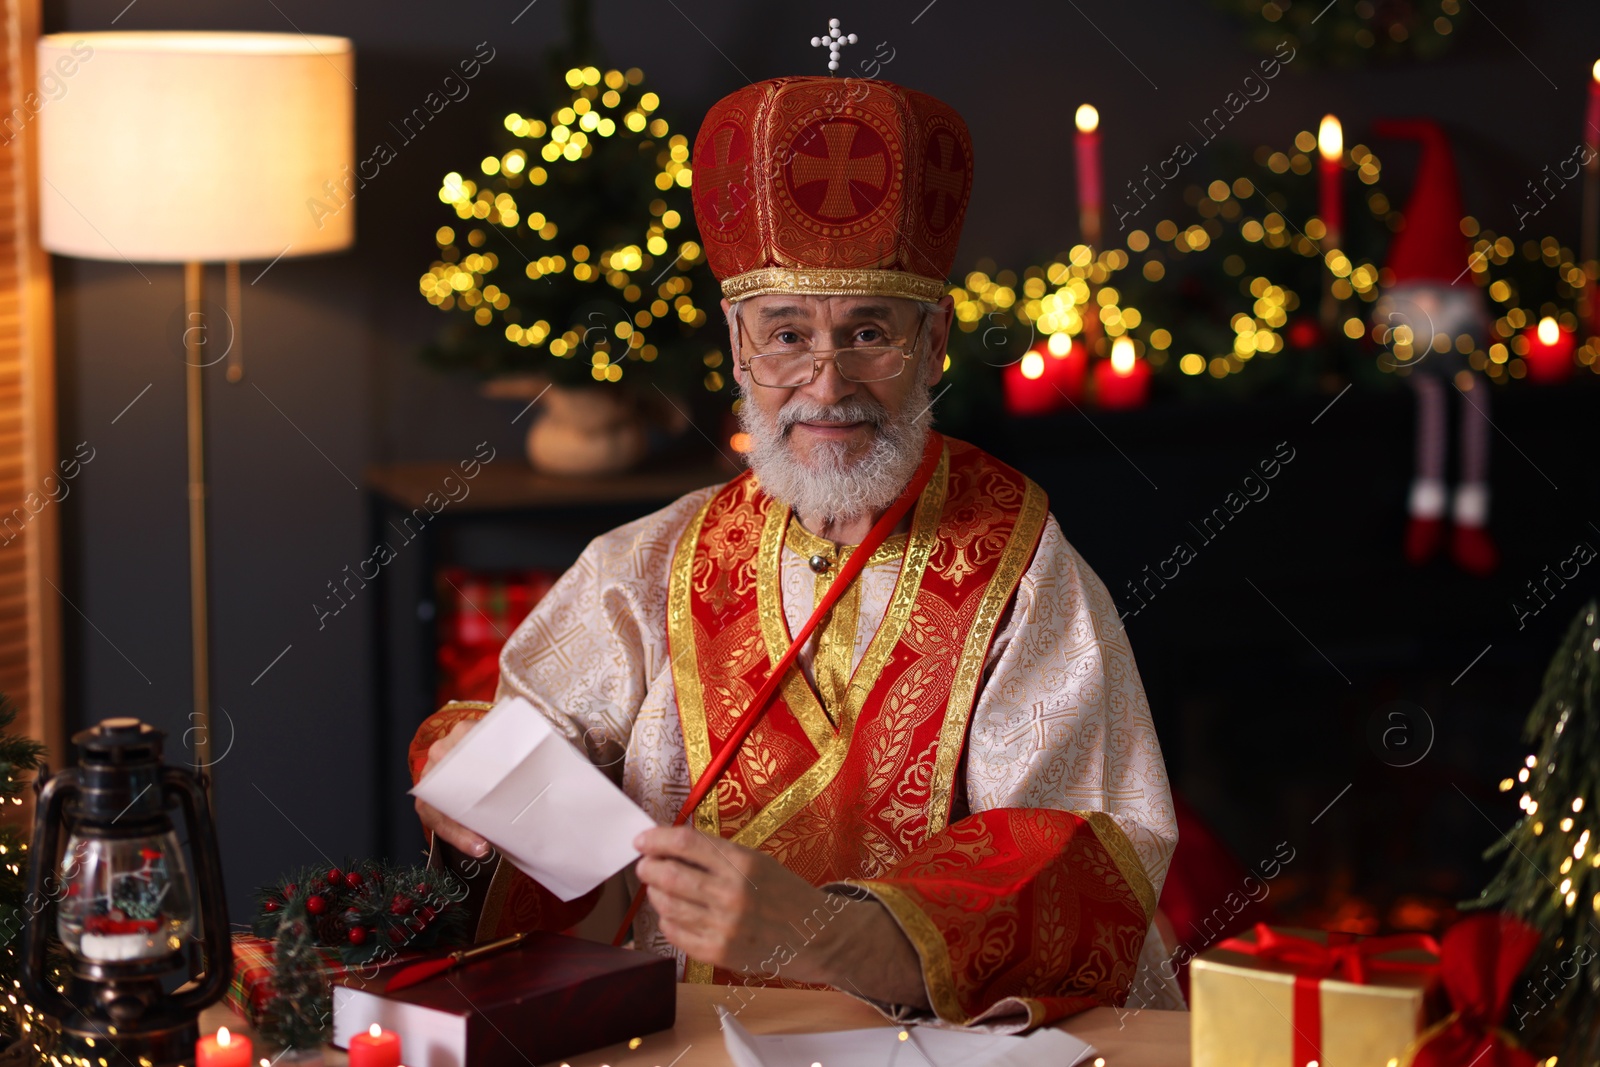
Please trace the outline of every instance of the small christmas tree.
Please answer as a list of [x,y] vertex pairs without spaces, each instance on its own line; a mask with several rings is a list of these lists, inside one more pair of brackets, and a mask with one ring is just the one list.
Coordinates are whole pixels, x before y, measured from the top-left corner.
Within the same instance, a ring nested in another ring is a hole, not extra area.
[[[0,820],[0,947],[0,987],[13,989],[20,973],[22,933],[27,924],[37,919],[24,905],[28,872],[26,830],[14,820]],[[8,698],[0,695],[0,805],[20,806],[26,776],[40,767],[45,747],[39,741],[8,731],[19,711]],[[9,1045],[24,1033],[23,1026],[28,1020],[28,1011],[22,1006],[0,1000],[0,1046]],[[38,1035],[38,1025],[29,1024],[29,1036]]]
[[274,941],[274,973],[271,985],[272,994],[265,1005],[258,1028],[261,1036],[271,1045],[293,1052],[306,1052],[320,1048],[331,1026],[331,994],[324,955],[319,951],[313,924],[302,902],[297,902],[282,910]]
[[1600,806],[1600,612],[1592,599],[1575,619],[1546,672],[1543,689],[1527,720],[1523,737],[1539,746],[1513,778],[1501,781],[1502,792],[1523,784],[1521,821],[1485,855],[1505,854],[1504,865],[1474,905],[1497,907],[1528,922],[1543,936],[1540,951],[1530,965],[1531,989],[1514,999],[1513,1014],[1529,1022],[1566,1064],[1594,1065],[1600,1057],[1600,862],[1600,820],[1596,814]]

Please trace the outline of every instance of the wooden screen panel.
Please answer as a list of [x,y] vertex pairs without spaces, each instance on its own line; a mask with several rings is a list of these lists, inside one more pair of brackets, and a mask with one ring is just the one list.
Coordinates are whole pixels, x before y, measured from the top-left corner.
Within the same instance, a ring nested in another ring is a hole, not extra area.
[[47,743],[50,764],[60,766],[67,761],[60,694],[59,504],[48,502],[57,463],[54,365],[49,262],[38,241],[37,118],[44,101],[35,93],[35,45],[40,31],[40,0],[0,0],[0,161],[0,375],[0,690],[21,708],[18,728]]

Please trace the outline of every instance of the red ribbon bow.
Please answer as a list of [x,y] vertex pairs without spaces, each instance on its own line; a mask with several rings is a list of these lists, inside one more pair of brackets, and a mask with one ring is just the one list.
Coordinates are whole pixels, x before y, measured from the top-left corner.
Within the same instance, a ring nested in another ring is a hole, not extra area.
[[1335,976],[1356,984],[1366,984],[1372,972],[1432,973],[1439,967],[1438,961],[1403,961],[1379,958],[1387,954],[1407,950],[1423,950],[1437,957],[1441,951],[1439,943],[1427,935],[1413,934],[1355,939],[1352,935],[1329,931],[1327,943],[1282,932],[1260,923],[1255,925],[1255,941],[1234,938],[1223,941],[1216,947],[1289,967],[1295,974],[1292,1018],[1294,1067],[1305,1067],[1310,1061],[1322,1061],[1322,1026],[1320,986],[1323,979]]
[[1510,914],[1478,914],[1455,924],[1444,935],[1441,956],[1442,984],[1454,1011],[1419,1037],[1409,1063],[1410,1067],[1452,1067],[1468,1063],[1478,1067],[1534,1067],[1540,1060],[1517,1044],[1500,1026],[1508,1010],[1512,988],[1540,941],[1538,932]]

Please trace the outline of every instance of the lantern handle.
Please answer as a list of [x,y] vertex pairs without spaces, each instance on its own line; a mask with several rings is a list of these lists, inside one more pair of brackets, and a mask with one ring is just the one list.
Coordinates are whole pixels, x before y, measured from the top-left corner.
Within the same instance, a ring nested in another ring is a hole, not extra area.
[[75,1013],[80,1009],[52,985],[46,972],[46,957],[54,910],[67,882],[57,870],[62,810],[66,800],[80,792],[76,768],[65,769],[52,775],[42,767],[35,779],[36,801],[34,831],[28,879],[28,893],[22,905],[29,913],[23,933],[22,964],[20,974],[23,991],[35,1009],[60,1019]]
[[196,986],[171,996],[172,1004],[177,1011],[201,1010],[220,999],[231,981],[233,966],[230,931],[214,825],[205,789],[195,775],[183,768],[168,766],[163,768],[162,785],[164,795],[176,796],[182,806],[189,825],[191,846],[199,892],[200,932],[205,964],[203,978]]

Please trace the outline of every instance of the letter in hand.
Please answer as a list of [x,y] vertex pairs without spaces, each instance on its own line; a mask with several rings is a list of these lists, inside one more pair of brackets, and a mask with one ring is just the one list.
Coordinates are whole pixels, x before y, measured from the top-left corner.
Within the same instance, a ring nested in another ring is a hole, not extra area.
[[[425,830],[437,835],[450,845],[470,856],[483,857],[490,851],[489,843],[482,837],[441,813],[431,805],[417,797],[415,807]],[[460,742],[476,723],[469,721],[460,722],[428,748],[428,759],[423,770],[424,776],[448,752]]]

